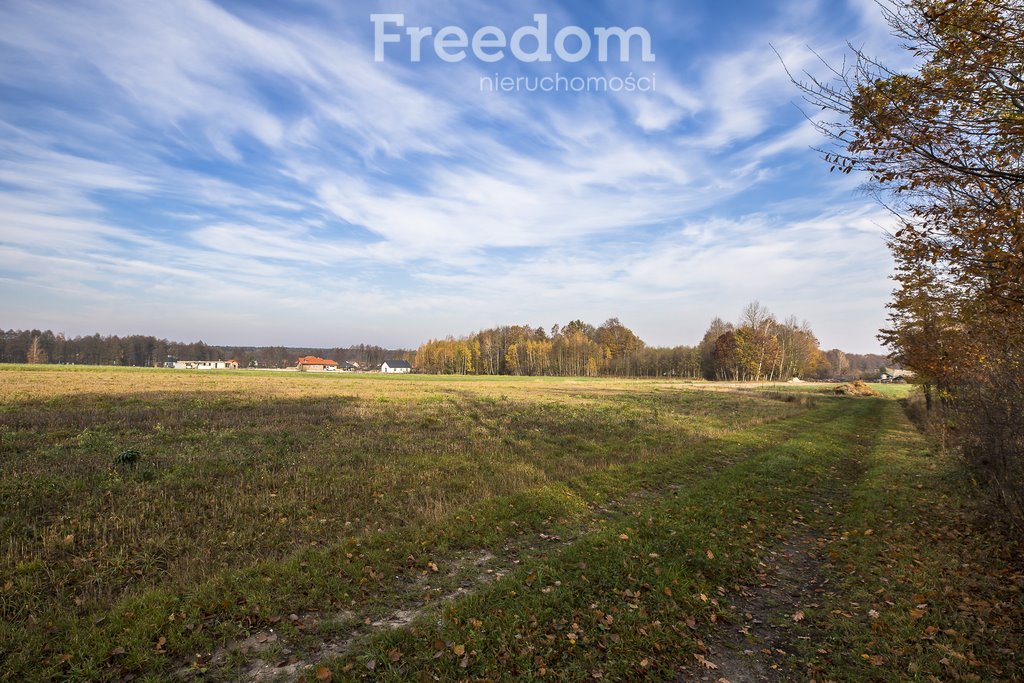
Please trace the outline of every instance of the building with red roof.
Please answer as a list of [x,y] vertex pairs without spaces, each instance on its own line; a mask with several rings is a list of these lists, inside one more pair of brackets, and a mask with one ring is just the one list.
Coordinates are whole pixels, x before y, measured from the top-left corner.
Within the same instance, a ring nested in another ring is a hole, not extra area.
[[335,360],[324,359],[314,356],[307,356],[298,359],[297,366],[299,371],[314,372],[337,371],[338,364]]

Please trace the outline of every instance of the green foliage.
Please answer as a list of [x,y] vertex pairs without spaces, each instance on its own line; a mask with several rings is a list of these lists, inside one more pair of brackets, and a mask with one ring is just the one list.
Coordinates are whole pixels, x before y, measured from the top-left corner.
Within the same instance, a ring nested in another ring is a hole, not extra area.
[[113,464],[116,467],[134,467],[142,457],[140,452],[135,449],[127,449],[123,451],[114,459]]

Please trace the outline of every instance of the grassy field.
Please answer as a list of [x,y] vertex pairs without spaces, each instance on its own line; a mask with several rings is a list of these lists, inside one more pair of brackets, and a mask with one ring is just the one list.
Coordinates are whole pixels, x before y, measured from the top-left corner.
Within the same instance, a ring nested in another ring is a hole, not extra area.
[[[728,387],[677,382],[550,378],[441,378],[0,366],[0,680],[237,679],[489,679],[620,680],[713,676],[750,665],[785,680],[1013,679],[1020,668],[1022,587],[1019,546],[983,515],[955,464],[935,454],[907,421],[897,400],[907,389],[888,385],[886,398],[839,398],[816,386]],[[793,603],[766,598],[771,582],[792,583]],[[781,547],[793,548],[798,573],[770,560]],[[746,623],[776,621],[772,645]],[[728,634],[738,627],[749,646],[737,649]],[[802,574],[817,576],[818,591],[801,582]]]

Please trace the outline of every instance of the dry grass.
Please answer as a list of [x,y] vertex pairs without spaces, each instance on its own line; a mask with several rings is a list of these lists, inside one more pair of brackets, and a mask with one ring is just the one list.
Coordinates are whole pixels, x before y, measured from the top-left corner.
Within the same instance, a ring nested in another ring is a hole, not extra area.
[[840,384],[833,389],[833,393],[843,396],[864,397],[879,397],[881,394],[873,389],[870,385],[860,380],[852,382]]
[[[354,628],[456,592],[467,557],[500,556],[507,576],[424,613],[412,624],[357,641],[328,663],[336,679],[408,680],[415,671],[447,680],[475,677],[676,679],[729,612],[732,587],[760,582],[761,559],[785,536],[813,529],[834,542],[825,570],[836,574],[817,611],[806,612],[813,642],[794,637],[795,671],[825,670],[835,680],[903,680],[926,675],[968,679],[1019,671],[1020,572],[1011,570],[1015,544],[979,533],[982,525],[963,503],[969,493],[949,488],[950,463],[935,459],[901,416],[896,401],[828,396],[828,387],[710,387],[701,383],[553,378],[442,378],[0,366],[0,680],[117,680],[129,675],[160,681],[179,671],[236,681],[256,656],[272,668],[290,652],[314,652],[331,635],[345,643]],[[257,654],[223,648],[274,628],[280,639]],[[958,574],[983,578],[961,596],[945,579]],[[871,606],[893,629],[882,631],[866,610]],[[978,655],[959,661],[938,645]],[[308,633],[295,624],[317,621],[327,626]],[[914,616],[925,601],[935,608],[918,621]],[[963,514],[936,522],[961,504]]]
[[[692,392],[674,384],[614,380],[339,376],[269,373],[15,367],[0,369],[0,496],[5,502],[0,522],[0,584],[10,584],[0,596],[0,650],[11,650],[14,642],[45,643],[48,628],[69,629],[101,620],[119,605],[154,591],[182,596],[206,580],[267,562],[285,562],[303,551],[383,532],[420,529],[445,519],[470,504],[573,480],[590,473],[611,471],[679,449],[691,443],[800,412],[801,407],[760,398]],[[139,454],[135,463],[115,463],[129,448]]]

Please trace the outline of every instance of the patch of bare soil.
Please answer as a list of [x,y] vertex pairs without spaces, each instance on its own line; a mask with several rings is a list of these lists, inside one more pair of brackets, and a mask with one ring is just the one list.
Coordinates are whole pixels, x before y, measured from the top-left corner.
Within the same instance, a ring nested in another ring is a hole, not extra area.
[[442,575],[425,573],[399,587],[394,610],[377,619],[359,619],[355,612],[344,611],[331,614],[312,612],[292,614],[285,619],[291,631],[316,642],[313,646],[303,646],[302,637],[285,638],[277,626],[262,629],[241,640],[233,642],[178,669],[177,677],[186,680],[213,676],[252,683],[297,680],[326,660],[343,655],[377,632],[405,627],[421,616],[437,612],[441,606],[470,593],[485,584],[500,580],[522,562],[521,557],[570,545],[578,536],[567,538],[541,533],[510,539],[497,556],[485,550],[452,558],[445,562],[446,570]]
[[819,599],[828,581],[821,569],[822,542],[813,534],[799,534],[788,539],[768,551],[760,562],[761,570],[748,585],[737,586],[729,606],[735,615],[735,621],[723,623],[704,646],[705,652],[684,668],[680,681],[711,681],[719,683],[755,683],[813,679],[813,675],[801,668],[795,657],[801,639],[813,645],[818,633],[806,622],[805,610],[820,607]]
[[[353,611],[342,611],[334,613],[306,612],[290,614],[285,620],[293,633],[308,637],[304,646],[302,638],[286,637],[274,626],[253,632],[247,638],[230,643],[213,652],[198,656],[175,673],[177,678],[187,680],[214,678],[260,683],[295,680],[305,676],[326,660],[346,654],[377,632],[405,627],[421,616],[437,612],[440,607],[510,573],[527,557],[565,549],[591,530],[586,524],[566,537],[543,533],[510,537],[497,556],[485,550],[448,559],[444,580],[427,572],[396,587],[395,609],[379,619],[360,618]],[[595,514],[606,519],[626,514],[631,503],[659,495],[657,491],[641,488],[617,500],[608,500],[591,508]],[[668,485],[667,490],[677,491],[681,485]],[[435,587],[430,583],[441,583],[445,588]],[[735,680],[763,680],[739,678]],[[311,639],[316,645],[307,645]]]
[[[758,571],[743,585],[734,586],[728,606],[733,616],[732,620],[719,620],[719,628],[704,642],[698,642],[703,651],[683,665],[678,680],[723,683],[757,683],[787,681],[813,681],[817,676],[801,660],[810,648],[821,654],[827,653],[823,632],[814,625],[810,613],[821,606],[830,590],[829,577],[832,567],[827,548],[840,535],[830,522],[838,517],[838,506],[848,497],[841,487],[833,490],[831,500],[817,499],[813,513],[815,523],[811,524],[798,513],[791,525],[791,532],[772,547],[761,548]],[[846,463],[846,467],[857,467],[852,463]]]
[[272,626],[255,632],[247,638],[229,644],[179,670],[178,677],[186,679],[202,677],[209,672],[222,672],[232,666],[232,660],[247,662],[232,673],[232,679],[254,683],[296,679],[322,661],[348,652],[355,644],[379,631],[404,627],[420,616],[473,590],[476,585],[500,579],[509,569],[501,565],[495,566],[495,555],[483,551],[475,555],[459,557],[451,562],[444,578],[454,581],[454,587],[434,588],[430,585],[434,575],[426,573],[402,586],[402,596],[408,598],[391,612],[375,620],[368,618],[360,621],[354,612],[344,611],[331,614],[308,612],[291,614],[285,620],[293,633],[317,637],[317,646],[305,649],[298,638],[284,638],[278,626]]

